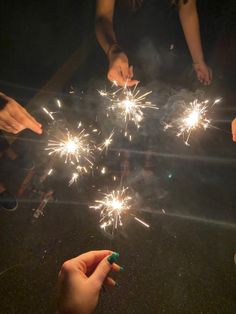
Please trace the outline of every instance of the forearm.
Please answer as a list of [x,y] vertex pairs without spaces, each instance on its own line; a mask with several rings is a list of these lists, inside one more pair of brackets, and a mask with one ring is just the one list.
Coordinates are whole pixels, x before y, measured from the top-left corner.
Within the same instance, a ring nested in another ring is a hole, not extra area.
[[113,27],[113,19],[115,4],[115,0],[97,0],[96,3],[96,15],[95,26],[96,36],[99,43],[103,49],[106,54],[108,55],[110,48],[115,44],[117,44],[116,36]]
[[96,36],[99,43],[102,48],[107,55],[108,53],[108,52],[111,46],[117,43],[115,32],[114,33],[112,22],[107,19],[104,17],[96,17],[95,28],[96,26]]
[[199,20],[196,5],[196,1],[194,0],[190,0],[185,4],[181,3],[179,7],[179,16],[185,37],[190,53],[192,57],[193,63],[199,63],[204,61],[204,57],[201,42],[200,31]]

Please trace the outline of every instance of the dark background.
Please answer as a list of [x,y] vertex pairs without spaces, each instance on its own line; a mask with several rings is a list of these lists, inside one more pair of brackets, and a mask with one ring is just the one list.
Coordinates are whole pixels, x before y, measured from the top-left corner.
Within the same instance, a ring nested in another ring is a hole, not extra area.
[[[151,226],[150,231],[134,223],[123,233],[111,241],[100,232],[97,223],[98,217],[87,208],[95,196],[90,187],[94,180],[99,187],[109,185],[109,178],[89,178],[80,182],[78,187],[68,188],[60,177],[48,182],[42,189],[52,188],[55,193],[55,200],[47,205],[44,216],[35,221],[32,210],[39,203],[39,198],[33,198],[31,186],[20,199],[18,209],[15,213],[0,212],[0,313],[55,313],[57,276],[62,262],[87,250],[107,248],[120,252],[121,256],[120,263],[125,265],[126,272],[116,277],[122,287],[102,294],[101,303],[98,308],[99,313],[235,313],[236,303],[235,296],[236,282],[234,256],[236,248],[235,183],[235,163],[236,145],[231,141],[230,122],[236,114],[235,99],[235,1],[198,1],[203,43],[207,62],[213,68],[214,82],[210,87],[202,87],[196,80],[191,67],[191,62],[178,21],[176,9],[170,7],[166,1],[147,1],[143,9],[133,15],[117,13],[115,23],[120,41],[130,55],[130,59],[135,66],[137,78],[141,80],[141,84],[152,87],[154,100],[163,107],[169,94],[177,93],[183,88],[192,92],[200,88],[209,96],[223,98],[222,105],[215,110],[215,124],[221,131],[212,129],[192,141],[190,148],[184,146],[180,140],[162,133],[159,122],[152,119],[147,123],[152,136],[143,134],[128,147],[134,151],[131,155],[132,175],[139,173],[146,150],[151,151],[154,166],[155,180],[149,184],[143,178],[134,185],[143,200],[144,209],[140,214]],[[78,48],[85,43],[86,57],[77,72],[60,92],[60,96],[65,100],[65,110],[71,114],[94,118],[94,112],[89,108],[95,108],[98,101],[96,89],[106,84],[106,60],[94,37],[94,19],[95,1],[52,1],[45,3],[38,1],[1,1],[0,9],[0,90],[13,97],[25,105]],[[18,170],[8,161],[1,159],[0,176],[11,192],[16,192],[26,174]],[[37,181],[37,175],[45,165],[41,148],[36,145],[31,148],[37,167],[33,183]],[[68,89],[72,85],[91,96],[76,102],[67,101]],[[109,155],[112,159],[112,168],[119,169],[120,158]],[[167,198],[161,199],[160,190],[167,190]],[[19,138],[15,144],[17,149],[22,149],[22,142]],[[113,149],[122,148],[122,140]],[[170,53],[169,46],[174,43],[174,50]],[[39,111],[38,118],[44,120]]]

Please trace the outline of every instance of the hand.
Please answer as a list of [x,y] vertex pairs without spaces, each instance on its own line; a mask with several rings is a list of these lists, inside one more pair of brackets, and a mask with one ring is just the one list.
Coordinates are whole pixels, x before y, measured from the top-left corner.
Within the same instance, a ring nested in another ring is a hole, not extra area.
[[198,79],[202,84],[206,85],[210,85],[212,80],[212,71],[207,65],[204,61],[200,61],[202,62],[194,63],[193,66],[195,71]]
[[233,141],[236,142],[236,117],[232,122],[231,124],[232,136]]
[[64,314],[89,314],[93,312],[98,302],[100,291],[104,283],[111,286],[116,286],[116,282],[111,278],[107,276],[111,270],[119,271],[124,269],[113,262],[118,258],[119,254],[106,250],[102,250],[100,251],[92,251],[81,255],[64,263],[59,274],[59,313]]
[[132,80],[133,74],[133,67],[129,66],[129,62],[127,57],[125,53],[120,51],[116,52],[111,51],[109,54],[109,62],[108,79],[113,82],[115,82],[120,86],[132,86],[139,83],[140,82],[136,80]]
[[42,134],[41,124],[36,121],[26,110],[13,99],[1,93],[0,94],[0,98],[1,102],[4,102],[4,106],[0,111],[0,130],[3,130],[10,133],[16,134],[23,130],[27,128],[38,134]]

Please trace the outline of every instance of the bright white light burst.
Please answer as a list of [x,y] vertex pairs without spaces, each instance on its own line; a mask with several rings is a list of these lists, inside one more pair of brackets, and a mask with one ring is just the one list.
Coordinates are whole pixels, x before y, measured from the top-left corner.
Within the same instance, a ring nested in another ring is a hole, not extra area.
[[195,131],[198,129],[202,129],[206,130],[210,125],[211,121],[207,116],[209,109],[214,105],[220,101],[220,99],[216,99],[213,104],[209,105],[209,101],[207,100],[200,102],[199,100],[195,99],[194,101],[189,103],[189,107],[185,109],[181,117],[175,119],[169,123],[165,124],[164,130],[166,130],[170,128],[176,129],[176,134],[178,137],[182,136],[185,144],[188,146],[190,145],[189,142],[190,137],[193,131]]
[[106,229],[110,227],[113,234],[114,229],[118,229],[118,228],[123,226],[122,217],[129,214],[133,216],[135,220],[136,220],[146,227],[150,226],[144,222],[129,212],[133,206],[133,201],[132,197],[128,193],[128,188],[123,187],[118,190],[114,190],[110,193],[104,194],[104,198],[101,200],[95,200],[97,204],[89,207],[100,211],[100,228],[106,231]]
[[155,105],[148,101],[146,101],[146,96],[152,92],[150,91],[140,95],[140,89],[137,89],[137,84],[133,89],[126,86],[118,89],[113,92],[102,91],[104,90],[99,91],[99,94],[109,100],[108,111],[113,111],[119,117],[124,120],[126,125],[124,133],[127,137],[127,126],[129,122],[133,122],[138,129],[144,118],[144,114],[143,109],[159,109]]
[[64,160],[64,163],[73,165],[77,171],[72,174],[72,178],[69,184],[71,184],[77,180],[78,176],[76,172],[83,172],[87,173],[89,168],[93,168],[94,152],[95,148],[90,139],[90,135],[85,130],[80,123],[78,127],[79,131],[76,132],[79,134],[72,135],[67,128],[65,131],[66,132],[59,130],[55,136],[55,139],[49,139],[47,147],[45,148],[49,153],[49,155],[55,155]]

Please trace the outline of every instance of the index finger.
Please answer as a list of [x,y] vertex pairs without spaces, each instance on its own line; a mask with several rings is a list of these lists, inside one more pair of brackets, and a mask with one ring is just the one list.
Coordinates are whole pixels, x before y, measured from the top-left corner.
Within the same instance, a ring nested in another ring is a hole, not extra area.
[[39,123],[35,122],[31,119],[28,116],[25,112],[19,110],[14,113],[14,118],[21,124],[26,128],[27,128],[38,134],[41,134],[42,132],[41,127],[37,124]]
[[72,265],[83,272],[86,273],[88,269],[95,267],[107,256],[108,256],[112,254],[112,251],[108,250],[101,250],[99,251],[91,251],[83,254],[70,260],[71,264]]

